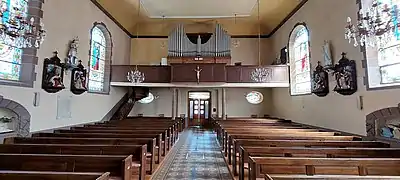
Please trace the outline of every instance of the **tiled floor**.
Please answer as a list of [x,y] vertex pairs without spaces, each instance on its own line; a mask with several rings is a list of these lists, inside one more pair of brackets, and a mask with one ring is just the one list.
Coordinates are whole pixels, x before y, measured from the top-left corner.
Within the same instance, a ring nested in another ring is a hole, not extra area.
[[156,180],[232,180],[232,178],[216,140],[216,134],[211,131],[205,130],[198,128],[190,128],[182,133],[179,140],[161,166],[151,179]]

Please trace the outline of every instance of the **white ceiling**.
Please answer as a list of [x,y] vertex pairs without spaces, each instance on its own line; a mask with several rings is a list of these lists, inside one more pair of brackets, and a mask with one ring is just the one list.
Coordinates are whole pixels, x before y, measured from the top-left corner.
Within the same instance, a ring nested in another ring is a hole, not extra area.
[[235,17],[235,13],[239,17],[243,17],[250,16],[254,7],[257,5],[257,0],[141,0],[142,7],[144,8],[148,17],[153,18],[161,18],[165,15],[165,18],[222,18]]

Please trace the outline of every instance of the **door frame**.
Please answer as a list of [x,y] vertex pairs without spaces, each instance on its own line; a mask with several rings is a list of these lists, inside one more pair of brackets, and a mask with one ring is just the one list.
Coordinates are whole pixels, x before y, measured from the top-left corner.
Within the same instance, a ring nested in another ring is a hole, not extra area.
[[208,90],[198,90],[200,91],[194,90],[190,90],[189,92],[188,90],[187,97],[187,102],[186,104],[188,119],[190,122],[190,100],[189,95],[190,93],[201,92],[199,93],[203,92],[204,94],[204,92],[209,93],[210,97],[209,100],[208,115],[208,119],[205,120],[210,120],[212,117],[212,91]]

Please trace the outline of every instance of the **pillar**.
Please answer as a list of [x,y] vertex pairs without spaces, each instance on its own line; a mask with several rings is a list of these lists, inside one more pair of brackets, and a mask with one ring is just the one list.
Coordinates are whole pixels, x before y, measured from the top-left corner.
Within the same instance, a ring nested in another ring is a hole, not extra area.
[[172,114],[172,118],[174,121],[176,117],[176,113],[175,115],[176,111],[175,109],[176,105],[175,107],[176,101],[175,103],[176,97],[176,92],[175,94],[176,90],[174,87],[172,90],[172,103],[171,108]]
[[225,120],[226,120],[226,89],[224,88],[222,88],[222,93],[221,91],[222,99],[222,119]]

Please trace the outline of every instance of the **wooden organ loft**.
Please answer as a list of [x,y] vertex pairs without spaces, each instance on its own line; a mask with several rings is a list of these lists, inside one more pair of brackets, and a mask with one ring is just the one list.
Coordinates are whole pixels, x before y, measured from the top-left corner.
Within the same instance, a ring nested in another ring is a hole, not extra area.
[[[168,37],[168,50],[167,65],[141,65],[137,66],[133,65],[112,65],[112,73],[111,86],[130,86],[163,87],[197,87],[201,86],[220,87],[289,87],[289,75],[287,65],[278,65],[264,66],[271,71],[269,81],[261,83],[252,79],[252,73],[260,66],[256,65],[232,65],[231,58],[231,37],[223,27],[217,23],[211,32],[198,32],[190,33],[186,32],[184,24],[179,24],[176,28],[172,30]],[[145,80],[141,83],[132,83],[127,80],[127,73],[136,68],[145,75]]]
[[231,36],[224,30],[220,24],[217,24],[213,33],[186,33],[184,25],[180,24],[171,32],[168,38],[168,64],[181,63],[220,63],[231,64]]

